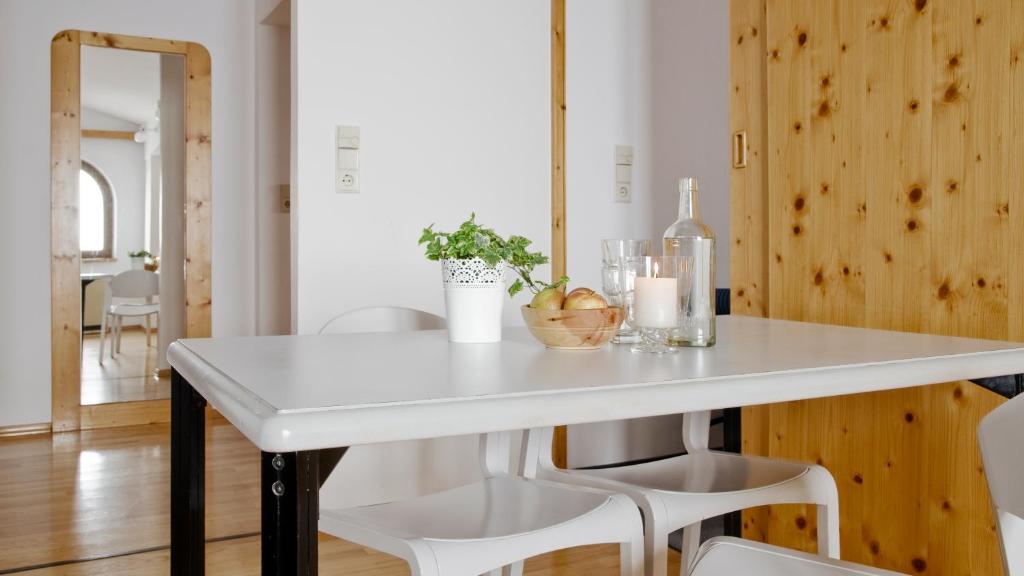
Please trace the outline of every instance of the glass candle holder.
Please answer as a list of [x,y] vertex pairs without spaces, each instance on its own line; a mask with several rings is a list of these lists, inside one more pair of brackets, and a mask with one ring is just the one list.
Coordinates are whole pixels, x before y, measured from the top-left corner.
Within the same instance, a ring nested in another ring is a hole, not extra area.
[[645,257],[650,255],[651,242],[647,240],[625,239],[602,239],[602,289],[610,305],[623,308],[625,318],[612,343],[633,343],[639,340],[633,319],[634,283],[636,272]]
[[680,308],[680,284],[689,282],[692,269],[689,263],[691,259],[672,256],[644,257],[637,269],[634,284],[634,323],[639,333],[639,342],[633,346],[632,351],[639,352],[661,354],[676,352],[676,348],[669,345],[670,336],[678,326]]

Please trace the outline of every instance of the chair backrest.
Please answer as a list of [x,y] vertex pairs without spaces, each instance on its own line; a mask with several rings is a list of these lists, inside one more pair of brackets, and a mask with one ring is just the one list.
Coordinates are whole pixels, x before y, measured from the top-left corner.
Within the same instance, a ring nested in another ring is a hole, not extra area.
[[1024,395],[1020,395],[1004,404],[985,417],[979,427],[978,433],[983,463],[999,530],[1007,576],[1024,576],[1024,460],[1019,452],[1024,444]]
[[[368,307],[354,310],[340,314],[326,323],[319,333],[326,334],[377,333],[443,329],[447,327],[445,319],[439,316],[415,309],[400,307]],[[509,473],[511,443],[510,432],[481,434],[478,455],[483,475],[490,476]]]
[[326,323],[318,333],[325,334],[365,333],[374,332],[394,332],[441,329],[446,328],[446,322],[444,318],[423,311],[401,307],[368,307],[354,310],[338,315]]
[[110,295],[115,298],[148,298],[159,295],[159,277],[157,273],[144,270],[130,270],[116,275],[109,282]]

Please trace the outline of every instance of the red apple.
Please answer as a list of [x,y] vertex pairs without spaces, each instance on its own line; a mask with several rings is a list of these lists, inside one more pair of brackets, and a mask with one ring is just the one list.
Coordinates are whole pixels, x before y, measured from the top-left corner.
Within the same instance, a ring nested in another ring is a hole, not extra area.
[[608,307],[607,301],[598,293],[588,288],[581,287],[573,290],[566,296],[563,305],[563,309],[603,309]]

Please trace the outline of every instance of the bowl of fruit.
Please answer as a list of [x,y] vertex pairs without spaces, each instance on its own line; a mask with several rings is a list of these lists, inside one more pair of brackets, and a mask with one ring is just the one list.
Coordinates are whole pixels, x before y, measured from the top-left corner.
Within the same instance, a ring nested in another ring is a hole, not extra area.
[[563,287],[545,289],[536,294],[529,305],[524,305],[521,310],[524,321],[532,335],[549,348],[583,350],[599,348],[614,337],[624,319],[624,310],[620,307],[608,306],[607,302],[599,293],[587,288],[578,288],[565,295]]

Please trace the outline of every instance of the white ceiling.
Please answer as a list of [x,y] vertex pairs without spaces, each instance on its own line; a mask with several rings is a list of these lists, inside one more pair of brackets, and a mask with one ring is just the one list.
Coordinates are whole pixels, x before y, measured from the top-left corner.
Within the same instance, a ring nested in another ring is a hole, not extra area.
[[144,127],[152,122],[158,106],[160,87],[159,55],[155,53],[82,46],[81,55],[81,107],[90,108]]

